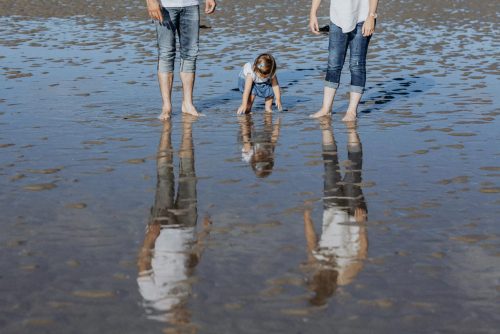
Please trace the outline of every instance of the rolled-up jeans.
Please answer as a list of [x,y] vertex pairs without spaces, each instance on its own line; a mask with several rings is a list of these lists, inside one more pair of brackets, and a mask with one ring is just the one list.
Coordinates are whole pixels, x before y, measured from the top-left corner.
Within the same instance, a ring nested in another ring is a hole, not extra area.
[[325,81],[325,86],[333,88],[338,88],[342,69],[344,64],[348,47],[350,50],[350,56],[349,65],[351,76],[351,81],[350,92],[363,93],[366,80],[366,58],[368,46],[371,36],[366,37],[362,35],[362,27],[364,22],[358,23],[353,31],[347,33],[343,33],[341,28],[330,22],[329,39],[329,49],[328,64]]
[[199,5],[194,6],[162,8],[163,22],[156,21],[156,25],[158,46],[158,72],[164,73],[167,72],[173,72],[176,53],[176,34],[179,39],[181,64],[180,62],[180,72],[194,73],[196,69],[196,61],[199,49],[199,24],[200,20],[199,11]]

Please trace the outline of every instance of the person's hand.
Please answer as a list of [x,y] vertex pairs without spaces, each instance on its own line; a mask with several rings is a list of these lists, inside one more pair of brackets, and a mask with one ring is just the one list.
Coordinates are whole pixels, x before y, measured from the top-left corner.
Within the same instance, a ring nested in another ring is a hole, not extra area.
[[245,113],[247,109],[247,105],[244,104],[240,105],[240,106],[237,111],[237,114],[240,115]]
[[207,216],[204,217],[203,222],[203,226],[204,228],[208,228],[212,226],[212,221],[211,217],[207,215]]
[[362,27],[362,35],[365,37],[371,36],[373,33],[375,29],[375,18],[371,16],[369,16],[365,21]]
[[161,227],[159,223],[155,223],[147,226],[147,236],[153,238],[153,242],[160,234]]
[[216,7],[216,1],[214,0],[206,0],[205,3],[205,13],[207,14],[211,14],[215,11]]
[[158,0],[147,0],[147,5],[148,13],[151,19],[159,21],[161,23],[163,20],[162,12],[161,11],[161,7]]
[[315,14],[311,14],[310,16],[309,25],[310,30],[315,34],[320,34],[318,20],[316,15]]
[[356,208],[354,214],[354,215],[356,222],[361,223],[365,222],[367,219],[367,213],[365,209],[361,208]]
[[283,110],[282,106],[281,99],[276,99],[275,103],[278,110],[278,111],[282,112]]

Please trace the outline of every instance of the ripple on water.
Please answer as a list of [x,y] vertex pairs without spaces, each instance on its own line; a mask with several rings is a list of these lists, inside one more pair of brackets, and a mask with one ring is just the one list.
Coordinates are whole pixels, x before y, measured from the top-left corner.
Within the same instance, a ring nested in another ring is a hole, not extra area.
[[42,191],[49,190],[53,189],[57,187],[56,184],[52,183],[41,183],[39,184],[30,184],[23,187],[23,189],[30,191]]

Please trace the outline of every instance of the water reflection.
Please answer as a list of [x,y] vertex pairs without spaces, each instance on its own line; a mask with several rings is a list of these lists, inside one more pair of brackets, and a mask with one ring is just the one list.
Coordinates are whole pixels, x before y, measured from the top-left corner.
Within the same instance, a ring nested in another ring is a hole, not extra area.
[[308,270],[310,277],[308,281],[308,287],[314,294],[309,300],[312,305],[319,306],[327,303],[327,299],[333,295],[337,287],[349,284],[362,269],[363,261],[366,257],[368,243],[366,230],[364,223],[367,218],[367,208],[360,184],[362,180],[362,146],[354,124],[347,124],[348,132],[348,142],[347,146],[348,160],[346,164],[344,176],[341,176],[337,147],[331,125],[331,117],[324,117],[319,120],[322,136],[322,154],[324,166],[324,186],[322,231],[318,241],[314,226],[310,207],[306,208],[304,214],[304,224],[308,255]]
[[250,164],[256,176],[261,178],[268,177],[272,172],[274,165],[274,152],[279,136],[281,119],[279,118],[273,123],[273,113],[264,113],[263,126],[259,127],[256,127],[252,119],[252,115],[250,114],[244,115],[239,117],[242,146],[242,160]]
[[192,277],[195,267],[199,263],[203,249],[203,241],[209,234],[211,222],[208,217],[204,218],[202,230],[198,234],[196,230],[197,218],[197,201],[194,151],[192,135],[192,125],[196,118],[189,115],[183,115],[182,138],[179,154],[179,175],[177,187],[177,194],[175,194],[175,180],[173,160],[174,156],[171,140],[171,129],[172,125],[170,121],[164,123],[158,150],[157,163],[157,184],[155,198],[143,245],[139,252],[138,263],[139,276],[137,280],[140,292],[143,298],[143,305],[149,318],[178,325],[185,325],[190,323],[190,313],[187,307],[187,302],[191,292]]

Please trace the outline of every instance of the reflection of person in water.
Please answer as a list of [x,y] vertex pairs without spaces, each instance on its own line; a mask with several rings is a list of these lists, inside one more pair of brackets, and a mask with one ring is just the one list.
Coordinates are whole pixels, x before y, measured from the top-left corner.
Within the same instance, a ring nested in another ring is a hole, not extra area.
[[143,303],[150,318],[175,324],[188,324],[190,316],[186,306],[191,287],[188,279],[193,273],[195,267],[200,259],[203,248],[203,240],[208,235],[211,222],[208,217],[204,219],[202,232],[196,233],[197,213],[196,181],[192,135],[192,124],[196,117],[188,115],[183,115],[183,130],[181,147],[179,155],[180,159],[179,176],[177,193],[175,200],[173,156],[170,131],[171,127],[170,121],[165,121],[158,151],[157,164],[157,184],[155,198],[143,245],[139,252],[138,265],[139,273],[138,280],[139,290],[144,299]]
[[308,264],[312,274],[312,278],[309,283],[309,288],[316,294],[309,300],[312,305],[324,305],[326,301],[335,291],[336,287],[349,284],[362,268],[362,262],[367,256],[367,236],[364,224],[367,218],[367,208],[360,185],[362,168],[362,150],[360,141],[354,125],[348,123],[348,163],[343,179],[340,174],[337,149],[329,117],[324,117],[320,119],[322,132],[323,159],[325,172],[324,177],[323,217],[322,232],[318,241],[311,216],[311,209],[307,208],[304,213],[304,221],[308,252]]
[[273,115],[270,113],[264,113],[264,123],[262,129],[255,128],[250,114],[244,115],[239,117],[242,145],[242,160],[250,164],[257,177],[263,178],[269,176],[272,172],[274,165],[274,152],[280,132],[280,119],[278,118],[274,125],[273,122]]

